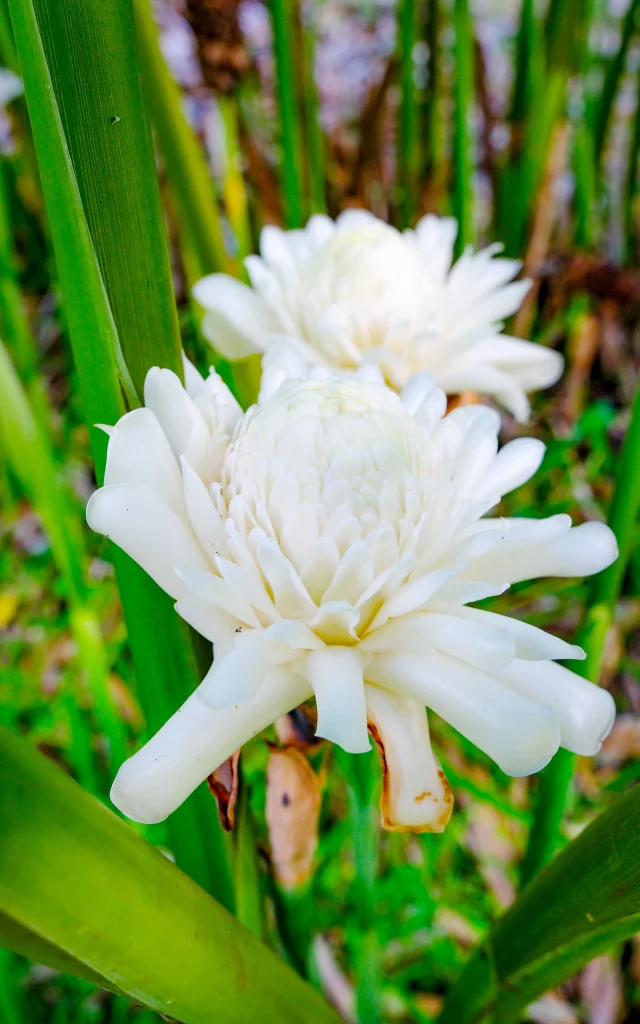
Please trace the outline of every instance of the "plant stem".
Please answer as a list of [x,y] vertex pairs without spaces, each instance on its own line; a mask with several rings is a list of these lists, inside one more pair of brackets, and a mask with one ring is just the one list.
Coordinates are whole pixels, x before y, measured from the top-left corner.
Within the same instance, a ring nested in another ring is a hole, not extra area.
[[300,227],[303,223],[304,209],[302,163],[302,146],[293,39],[293,16],[291,0],[270,0],[270,9],[273,31],[276,74],[276,90],[278,102],[280,123],[280,145],[281,151],[280,172],[285,214],[285,221],[288,228]]
[[225,249],[220,215],[217,206],[214,188],[203,151],[186,119],[183,111],[179,87],[172,77],[160,48],[157,27],[152,14],[149,0],[134,0],[134,6],[142,79],[147,105],[155,127],[167,172],[180,213],[180,223],[184,228],[204,274],[222,270],[232,272],[237,266]]
[[235,846],[234,871],[235,887],[235,905],[237,918],[245,927],[260,939],[264,939],[264,921],[259,868],[255,843],[254,829],[250,811],[248,785],[239,764],[239,788],[236,807],[236,818],[234,830]]
[[637,216],[638,171],[640,160],[640,74],[638,72],[636,90],[636,107],[630,143],[625,192],[625,249],[623,257],[626,262],[634,262],[638,239]]
[[313,25],[303,21],[302,28],[302,39],[303,51],[302,58],[304,82],[303,97],[305,120],[305,132],[309,202],[309,211],[312,214],[327,212],[325,185],[325,140],[319,117],[320,104],[315,77],[315,51]]
[[474,239],[473,192],[473,178],[475,163],[475,132],[473,123],[474,111],[474,62],[473,23],[467,0],[454,0],[453,17],[455,36],[455,87],[454,164],[454,210],[458,223],[458,233],[456,241],[456,254],[460,255],[468,244],[472,244]]
[[420,161],[420,151],[417,127],[417,102],[415,80],[414,52],[417,40],[417,13],[415,0],[401,0],[399,7],[399,26],[398,30],[401,86],[401,97],[398,154],[398,180],[400,196],[401,226],[405,228],[411,225],[415,212],[417,194],[417,174]]
[[609,62],[606,70],[604,82],[596,112],[593,139],[593,143],[596,162],[600,161],[606,141],[615,99],[619,86],[620,81],[624,73],[627,55],[631,40],[635,32],[640,8],[640,0],[631,0],[622,21],[620,46],[614,56]]

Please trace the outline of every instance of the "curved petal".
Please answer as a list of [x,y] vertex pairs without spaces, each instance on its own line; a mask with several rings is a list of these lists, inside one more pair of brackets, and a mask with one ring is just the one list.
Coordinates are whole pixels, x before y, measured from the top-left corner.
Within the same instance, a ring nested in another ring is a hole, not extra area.
[[116,777],[111,792],[111,800],[125,815],[139,822],[156,823],[165,819],[221,764],[240,747],[277,719],[312,696],[310,686],[305,680],[284,669],[277,670],[266,678],[254,697],[237,706],[216,711],[209,709],[195,692],[145,746],[123,764]]
[[561,354],[543,345],[502,335],[480,342],[474,349],[474,357],[512,376],[528,392],[548,387],[556,383],[561,376],[564,368],[564,360]]
[[503,683],[452,657],[435,654],[422,656],[400,655],[382,655],[374,657],[367,669],[368,680],[397,691],[430,707],[494,760],[505,773],[516,777],[531,774],[543,768],[557,751],[560,741],[560,730],[554,714],[548,706],[522,696]]
[[381,815],[383,827],[390,831],[442,832],[450,817],[453,806],[453,797],[448,782],[431,748],[427,715],[422,705],[374,685],[365,684],[366,705],[370,731],[381,755],[383,778],[383,790],[381,798]]
[[175,512],[184,519],[185,513],[182,480],[177,462],[166,436],[153,412],[146,408],[138,408],[124,415],[113,428],[109,441],[104,481],[104,487],[123,485],[148,486]]
[[235,646],[236,630],[240,624],[239,620],[218,608],[204,602],[191,592],[182,596],[180,600],[174,606],[177,613],[199,633],[213,644],[214,650],[214,657],[218,659],[223,657]]
[[281,325],[262,298],[248,286],[226,274],[212,274],[198,281],[192,289],[196,301],[207,311],[203,323],[203,333],[219,352],[227,359],[236,360],[265,349],[268,336],[281,330]]
[[514,657],[528,661],[551,661],[557,659],[570,659],[583,660],[586,656],[582,648],[568,643],[556,636],[513,617],[489,612],[479,609],[463,607],[455,609],[449,608],[445,609],[453,616],[477,627],[488,627],[509,632],[515,645]]
[[562,746],[577,754],[590,757],[598,752],[602,743],[613,726],[616,710],[614,700],[608,692],[567,669],[552,662],[530,662],[516,660],[498,674],[498,678],[518,693],[545,704],[553,710],[560,727]]
[[247,631],[236,634],[236,647],[220,660],[216,659],[196,692],[202,701],[211,709],[220,709],[241,703],[253,697],[267,672],[299,656],[285,642],[271,637],[263,630]]
[[448,362],[444,357],[440,366],[432,371],[440,387],[449,394],[457,394],[467,390],[473,390],[493,396],[510,411],[519,422],[526,422],[530,412],[530,406],[524,389],[513,377],[498,368],[478,362],[466,354]]
[[448,614],[429,611],[406,616],[393,620],[367,636],[360,644],[360,649],[369,653],[426,654],[437,651],[449,654],[482,670],[490,671],[504,667],[515,657],[516,647],[513,637],[502,625],[503,616],[493,616],[497,622],[465,621],[455,610]]
[[176,565],[205,572],[208,567],[207,559],[190,530],[176,513],[166,505],[149,486],[112,486],[99,489],[90,498],[86,511],[87,524],[97,532],[105,535],[137,562],[155,581],[158,585],[175,599],[188,595],[188,589],[175,572]]
[[144,392],[145,406],[153,411],[161,426],[177,459],[193,448],[200,450],[209,444],[210,433],[202,414],[188,394],[177,375],[168,369],[153,367],[148,372],[145,379]]
[[315,694],[318,714],[316,735],[336,743],[349,753],[361,753],[371,749],[368,737],[363,675],[363,658],[355,648],[333,646],[312,652],[306,659],[306,675]]
[[508,443],[500,450],[490,466],[479,482],[481,494],[489,496],[494,494],[505,495],[527,481],[535,474],[541,463],[545,452],[545,446],[543,442],[534,438],[519,438]]

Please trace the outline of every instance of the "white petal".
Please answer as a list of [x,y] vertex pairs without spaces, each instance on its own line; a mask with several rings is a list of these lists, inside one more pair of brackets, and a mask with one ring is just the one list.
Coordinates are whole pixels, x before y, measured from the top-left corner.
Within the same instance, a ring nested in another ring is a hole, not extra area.
[[450,817],[453,805],[453,797],[443,772],[431,749],[427,715],[422,705],[374,685],[365,685],[367,714],[374,739],[381,750],[384,783],[381,805],[383,827],[391,831],[442,832]]
[[474,359],[491,364],[501,371],[510,375],[528,392],[548,387],[556,383],[561,376],[564,368],[564,359],[558,352],[545,346],[516,338],[500,335],[481,342],[474,348]]
[[506,444],[497,455],[481,482],[481,492],[488,495],[493,494],[505,495],[530,479],[538,469],[544,456],[545,446],[542,442],[534,438],[520,438]]
[[546,576],[567,577],[589,575],[600,571],[615,561],[618,552],[615,537],[609,527],[600,523],[590,522],[571,528],[571,519],[563,514],[541,520],[517,519],[503,520],[488,529],[496,529],[500,538],[486,554],[473,560],[463,575],[469,578],[498,583],[507,582],[512,583]]
[[368,735],[363,676],[363,659],[356,649],[334,646],[315,651],[308,656],[306,663],[306,674],[315,694],[318,713],[316,735],[331,740],[350,753],[362,753],[370,749]]
[[144,747],[122,765],[111,789],[111,801],[126,815],[136,821],[154,823],[164,820],[221,764],[241,746],[277,719],[308,699],[311,694],[309,683],[283,668],[268,676],[253,698],[235,707],[214,711],[206,707],[197,695],[193,693],[179,710]]
[[[495,625],[463,620],[454,610],[451,615],[428,611],[405,616],[391,621],[374,632],[368,634],[359,646],[361,650],[372,653],[427,654],[438,650],[458,658],[484,671],[495,670],[508,664],[515,657],[515,642],[508,630]],[[493,616],[494,619],[503,620],[503,616]]]
[[315,633],[328,644],[347,644],[357,638],[356,628],[360,622],[361,613],[346,601],[324,603],[309,622]]
[[355,605],[367,590],[373,580],[373,555],[367,546],[361,541],[352,545],[344,555],[336,571],[335,577],[323,596],[323,602],[344,601],[350,604]]
[[446,394],[437,386],[435,380],[430,374],[423,372],[413,376],[404,387],[400,394],[401,401],[408,414],[428,430],[445,415],[447,406]]
[[90,498],[86,512],[88,525],[97,532],[105,535],[137,562],[161,587],[174,598],[179,598],[189,592],[174,571],[177,565],[205,572],[209,563],[192,533],[181,518],[165,504],[150,487],[114,486],[99,489]]
[[494,396],[510,411],[519,422],[526,422],[529,416],[530,408],[525,391],[517,381],[506,373],[484,363],[477,362],[464,355],[450,361],[443,361],[442,365],[433,371],[439,386],[449,394],[456,394],[468,390],[474,390]]
[[561,735],[561,745],[577,754],[591,756],[597,753],[602,743],[612,728],[616,712],[614,700],[607,691],[591,683],[567,669],[552,662],[529,662],[516,660],[497,675],[499,679],[524,696],[540,702],[552,709],[559,723]]
[[186,452],[195,442],[198,447],[206,446],[210,439],[209,430],[201,413],[182,385],[176,374],[169,370],[154,367],[149,370],[145,379],[144,392],[145,406],[153,411],[161,426],[177,459]]
[[263,680],[265,673],[296,658],[288,645],[267,635],[263,629],[238,633],[236,647],[221,660],[216,659],[196,692],[202,701],[210,708],[220,709],[241,703],[252,697]]
[[525,622],[506,615],[495,614],[479,609],[465,608],[447,609],[452,615],[456,615],[464,623],[472,623],[477,626],[486,626],[506,631],[511,635],[515,644],[515,657],[523,660],[542,661],[558,659],[571,659],[584,660],[585,654],[580,646],[572,645],[557,637]]
[[375,655],[367,669],[368,680],[395,690],[430,707],[494,760],[505,773],[514,776],[528,775],[542,769],[557,751],[560,740],[560,730],[554,714],[547,706],[517,694],[510,687],[452,657],[436,654],[423,656],[401,655]]
[[174,609],[180,616],[199,633],[212,643],[214,647],[214,658],[222,658],[234,647],[236,639],[236,631],[241,621],[222,610],[204,602],[190,591],[177,602]]
[[208,489],[200,478],[183,456],[181,460],[183,479],[184,496],[188,517],[194,532],[211,563],[215,564],[216,556],[227,554],[227,539],[224,521],[215,507],[212,500]]
[[401,586],[385,603],[376,617],[370,628],[372,631],[389,619],[405,615],[423,607],[452,576],[458,571],[458,567],[436,570]]
[[176,571],[179,577],[190,591],[202,601],[218,608],[239,619],[241,623],[253,628],[258,628],[262,625],[257,618],[253,609],[245,597],[238,593],[224,580],[208,571],[197,571],[188,569],[178,565]]
[[196,300],[206,311],[202,331],[218,352],[228,359],[236,360],[265,349],[267,336],[280,330],[281,325],[262,298],[246,285],[226,274],[212,274],[198,281],[193,288],[193,294]]
[[158,494],[161,499],[182,518],[185,514],[181,473],[166,436],[153,412],[146,408],[138,408],[124,415],[114,427],[109,441],[104,481],[104,486],[131,485],[146,485]]
[[274,601],[279,613],[286,618],[307,618],[315,613],[316,608],[294,568],[281,551],[276,541],[269,537],[259,542],[257,549],[257,556],[262,570],[272,591]]

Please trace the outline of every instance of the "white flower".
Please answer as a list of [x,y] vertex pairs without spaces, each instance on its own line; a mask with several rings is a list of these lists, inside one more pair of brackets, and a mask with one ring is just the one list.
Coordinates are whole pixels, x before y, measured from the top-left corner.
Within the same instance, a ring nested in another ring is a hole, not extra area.
[[365,362],[379,365],[388,384],[401,389],[413,374],[427,370],[446,393],[455,394],[470,389],[494,396],[520,420],[526,420],[530,411],[526,393],[554,384],[562,373],[563,357],[549,348],[500,334],[503,321],[517,310],[531,282],[512,280],[522,264],[513,260],[495,257],[500,245],[475,253],[469,250],[452,266],[456,224],[454,219],[425,216],[414,229],[401,233],[364,210],[349,210],[340,215],[335,223],[325,216],[313,216],[304,230],[284,231],[270,225],[262,231],[260,254],[245,260],[253,288],[221,273],[198,281],[193,294],[206,311],[202,329],[217,350],[228,358],[237,359],[258,351],[267,351],[283,337],[292,342],[308,361],[352,372]]
[[369,749],[368,726],[383,750],[386,769],[383,819],[388,828],[441,831],[451,812],[451,794],[431,749],[425,706],[432,708],[512,775],[526,775],[543,767],[561,745],[581,754],[594,754],[613,722],[614,706],[610,694],[553,662],[583,656],[581,650],[524,622],[468,606],[505,590],[510,583],[544,575],[573,576],[598,572],[616,558],[616,541],[607,526],[592,522],[573,528],[566,514],[540,520],[483,518],[502,496],[533,475],[543,455],[543,443],[523,437],[497,451],[498,413],[481,406],[459,408],[444,418],[446,397],[425,374],[412,378],[399,397],[375,377],[338,379],[308,368],[286,350],[266,362],[261,402],[244,414],[214,372],[204,381],[187,365],[186,390],[172,372],[155,368],[146,376],[145,407],[126,414],[111,433],[104,487],[91,496],[87,522],[125,550],[176,600],[176,610],[214,645],[215,662],[199,688],[148,744],[123,765],[115,781],[111,798],[128,816],[147,823],[164,819],[229,755],[279,717],[313,696],[318,710],[317,733],[353,753]]

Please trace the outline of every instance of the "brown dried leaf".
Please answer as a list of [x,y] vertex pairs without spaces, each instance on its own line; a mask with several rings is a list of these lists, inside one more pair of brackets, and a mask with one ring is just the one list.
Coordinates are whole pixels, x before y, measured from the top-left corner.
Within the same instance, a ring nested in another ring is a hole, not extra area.
[[186,15],[196,38],[198,55],[204,81],[214,92],[226,94],[232,91],[251,68],[252,62],[246,47],[238,18],[239,0],[186,0]]
[[286,888],[300,886],[310,875],[318,842],[318,825],[321,802],[321,778],[316,775],[303,753],[295,748],[288,747],[282,749],[272,748],[268,762],[266,813],[274,875],[277,881]]
[[239,773],[238,768],[239,764],[240,750],[238,750],[215,770],[207,779],[207,783],[212,794],[216,800],[221,824],[224,830],[228,832],[233,829],[235,816],[235,808],[238,791]]
[[306,752],[317,750],[324,741],[314,735],[317,721],[317,714],[314,708],[303,705],[277,720],[275,724],[276,735],[280,744],[284,747],[291,747]]

